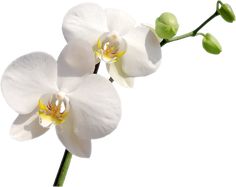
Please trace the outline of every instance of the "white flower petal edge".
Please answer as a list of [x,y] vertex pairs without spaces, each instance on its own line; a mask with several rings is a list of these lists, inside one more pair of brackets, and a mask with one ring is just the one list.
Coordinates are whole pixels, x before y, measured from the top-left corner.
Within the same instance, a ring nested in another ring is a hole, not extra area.
[[23,115],[19,115],[13,123],[12,128],[11,126],[10,133],[11,137],[15,139],[15,140],[22,141],[29,140],[37,137],[47,132],[48,128],[43,128],[43,127],[39,125],[39,118],[37,114],[37,109],[34,110],[34,111],[28,114]]
[[107,9],[105,10],[107,17],[107,24],[110,32],[115,32],[122,36],[123,35],[127,33],[132,29],[135,27],[135,21],[130,15],[123,11],[115,9]]
[[123,72],[124,71],[127,75],[127,76],[134,77],[145,76],[155,72],[159,66],[162,54],[161,56],[161,48],[160,43],[155,34],[152,30],[146,26],[138,26],[138,27],[129,32],[128,34],[124,36],[125,39],[127,43],[127,51],[125,55],[121,58]]
[[107,135],[113,131],[117,126],[120,120],[121,116],[121,105],[119,97],[116,91],[113,86],[109,81],[102,77],[98,75],[89,75],[83,77],[83,81],[79,84],[77,89],[67,95],[70,99],[71,106],[71,110],[73,117],[73,122],[75,125],[75,133],[80,137],[86,139],[93,139],[100,138]]
[[77,38],[83,38],[87,40],[90,44],[94,44],[94,41],[97,41],[101,34],[104,32],[108,31],[106,23],[106,15],[103,9],[99,6],[95,4],[91,3],[83,3],[69,10],[65,17],[64,18],[62,29],[63,29],[63,33],[65,38],[68,42]]
[[107,67],[107,69],[110,75],[115,82],[122,86],[127,87],[133,87],[134,83],[134,78],[130,77],[126,77],[128,76],[123,72],[122,67],[122,65],[120,61],[117,62],[113,63],[111,63],[106,65]]
[[37,52],[20,57],[10,64],[4,73],[2,78],[1,85],[3,95],[7,102],[17,113],[22,114],[26,114],[32,112],[37,105],[38,100],[42,94],[52,92],[58,89],[56,84],[57,76],[57,66],[56,62],[53,57],[45,53]]
[[68,43],[62,51],[58,59],[58,85],[59,89],[63,91],[68,92],[76,88],[77,84],[78,81],[73,81],[79,77],[93,73],[95,67],[96,61],[92,47],[88,42],[82,39],[78,39]]
[[77,156],[86,158],[90,157],[91,153],[91,140],[89,139],[82,139],[74,133],[74,126],[73,119],[70,117],[69,116],[67,120],[64,124],[56,126],[56,132],[58,137],[62,143],[66,148],[69,152]]

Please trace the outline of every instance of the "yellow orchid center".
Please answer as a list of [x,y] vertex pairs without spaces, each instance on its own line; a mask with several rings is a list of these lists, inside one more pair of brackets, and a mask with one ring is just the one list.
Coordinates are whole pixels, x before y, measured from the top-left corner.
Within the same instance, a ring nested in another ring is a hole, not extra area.
[[54,94],[50,96],[46,96],[39,99],[38,106],[38,112],[40,125],[44,127],[48,127],[52,124],[57,125],[64,123],[69,113],[69,101],[63,94],[59,93],[60,94]]
[[126,52],[126,48],[127,48],[125,40],[116,34],[112,33],[106,33],[100,37],[97,42],[97,44],[95,50],[96,57],[101,61],[107,62],[108,63],[117,62]]

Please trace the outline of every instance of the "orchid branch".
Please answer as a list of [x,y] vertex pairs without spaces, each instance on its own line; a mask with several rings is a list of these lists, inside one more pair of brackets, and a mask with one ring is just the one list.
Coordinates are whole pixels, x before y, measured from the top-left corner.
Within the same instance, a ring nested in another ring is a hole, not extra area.
[[195,29],[192,31],[182,35],[174,37],[175,38],[167,39],[163,39],[160,44],[161,46],[161,47],[168,43],[169,43],[179,40],[190,37],[194,37],[198,35],[202,35],[202,33],[198,33],[202,28],[212,20],[219,15],[220,15],[218,11],[216,10],[214,14],[213,14],[199,26]]
[[213,37],[210,33],[204,34],[203,33],[199,33],[200,30],[212,20],[216,17],[220,15],[225,21],[231,23],[235,21],[235,15],[233,10],[229,4],[221,2],[222,1],[218,0],[216,4],[216,11],[198,27],[192,31],[182,35],[174,37],[177,32],[179,27],[178,22],[176,18],[173,14],[169,13],[164,13],[159,17],[157,18],[156,23],[156,28],[155,30],[158,36],[159,35],[163,39],[159,45],[163,46],[168,43],[186,38],[190,37],[194,37],[198,35],[202,35],[203,37],[203,48],[208,52],[214,54],[218,54],[221,52],[221,48],[220,44],[215,37]]
[[[231,7],[227,4],[222,3],[221,1],[217,1],[216,6],[216,11],[207,19],[194,30],[185,34],[174,37],[177,31],[179,26],[177,20],[173,14],[169,13],[163,13],[156,21],[156,33],[163,39],[158,47],[158,49],[166,44],[186,38],[201,35],[203,36],[203,46],[206,51],[213,54],[219,54],[221,51],[221,47],[218,41],[209,33],[205,34],[199,32],[200,30],[216,17],[220,15],[224,20],[228,22],[232,22],[235,20],[235,16]],[[112,40],[116,40],[117,36],[113,37],[106,35],[106,40],[98,40],[97,44],[96,57],[103,58],[101,54],[101,50],[106,50],[107,56],[110,57],[120,57],[124,55],[124,51],[120,50],[114,52],[113,50],[114,46],[111,47],[109,43],[111,39],[111,42],[116,43]],[[71,161],[72,155],[69,151],[65,150],[65,152],[60,165],[54,184],[54,186],[63,186]],[[100,63],[96,64],[93,74],[97,74],[99,69]],[[111,83],[114,81],[112,77],[110,77],[109,80]],[[104,42],[108,42],[105,43],[106,49],[102,48]],[[66,27],[71,24],[66,24],[65,28]],[[115,60],[111,58],[110,61]],[[117,49],[119,49],[116,45]],[[73,12],[74,8],[72,11]]]

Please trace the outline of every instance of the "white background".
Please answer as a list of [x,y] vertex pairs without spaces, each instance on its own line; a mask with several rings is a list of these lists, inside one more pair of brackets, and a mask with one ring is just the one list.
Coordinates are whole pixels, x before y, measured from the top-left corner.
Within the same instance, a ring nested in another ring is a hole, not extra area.
[[[163,49],[163,56],[162,65],[156,73],[148,77],[136,79],[136,83],[134,89],[125,89],[115,84],[122,100],[123,108],[122,119],[117,130],[107,137],[93,141],[93,151],[90,159],[84,159],[73,157],[66,181],[64,186],[97,187],[143,186],[152,187],[217,187],[231,187],[236,186],[236,38],[236,24],[228,24],[218,17],[205,28],[202,32],[210,32],[218,38],[223,47],[223,51],[220,55],[216,56],[205,53],[201,46],[201,37],[192,38],[166,45]],[[61,30],[62,19],[67,10],[82,2],[78,0],[39,0],[11,0],[5,1],[1,0],[0,5],[0,76],[10,62],[22,55],[34,51],[42,51],[52,54],[56,59],[65,43]],[[10,126],[17,115],[5,102],[0,94],[0,186],[7,186],[39,187],[52,185],[63,154],[64,148],[57,138],[53,128],[46,134],[34,140],[25,142],[17,142],[9,137]],[[127,10],[137,21],[154,25],[155,18],[165,11],[173,12],[178,18],[180,25],[179,34],[184,33],[193,29],[214,12],[215,6],[215,1],[198,0],[199,1],[175,0],[148,0],[132,1],[122,0],[116,1],[98,0],[97,3],[106,8],[111,7]],[[232,7],[236,8],[236,0],[228,0]]]

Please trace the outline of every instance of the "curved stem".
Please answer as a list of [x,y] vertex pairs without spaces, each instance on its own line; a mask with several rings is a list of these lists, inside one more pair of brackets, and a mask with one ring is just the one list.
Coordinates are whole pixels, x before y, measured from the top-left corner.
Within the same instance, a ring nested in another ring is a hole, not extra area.
[[[69,168],[72,157],[72,154],[67,150],[65,150],[61,163],[56,176],[53,186],[63,186],[67,173],[67,172]],[[96,64],[93,74],[97,74],[98,71],[100,66],[100,63],[99,63],[97,64]]]
[[203,27],[213,19],[219,15],[219,12],[216,10],[214,14],[212,15],[199,26],[195,29],[192,31],[182,35],[174,37],[175,38],[169,39],[163,39],[161,43],[159,44],[162,46],[163,46],[168,43],[179,40],[189,37],[195,37],[195,36],[200,34],[201,36],[202,34],[203,33],[198,33]]
[[218,0],[216,5],[216,9],[217,11],[220,7],[220,4],[222,7],[223,3],[219,0]]
[[63,186],[64,182],[64,181],[66,177],[67,172],[70,165],[71,160],[72,156],[72,155],[69,151],[65,150],[60,166],[56,177],[54,182],[53,186]]

